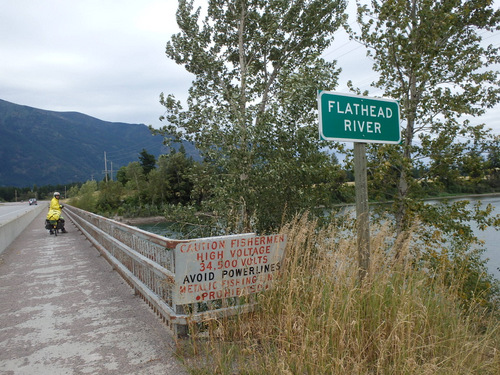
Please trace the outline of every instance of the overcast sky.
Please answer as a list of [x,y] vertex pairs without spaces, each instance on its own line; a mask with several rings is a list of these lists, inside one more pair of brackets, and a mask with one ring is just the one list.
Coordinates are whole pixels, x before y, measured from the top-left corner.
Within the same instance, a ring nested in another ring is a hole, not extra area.
[[[83,1],[53,0],[0,0],[0,98],[14,103],[54,111],[77,111],[103,120],[115,122],[142,123],[156,127],[163,126],[158,119],[164,112],[159,102],[160,93],[174,93],[179,100],[185,98],[191,81],[191,76],[165,56],[165,45],[171,35],[177,32],[175,13],[177,6],[177,0],[87,0]],[[354,42],[349,42],[343,32],[338,32],[334,44],[324,56],[329,59],[337,59],[343,69],[341,84],[335,91],[348,92],[345,83],[349,78],[360,88],[367,89],[376,76],[371,70],[371,62],[365,58],[365,49]],[[496,134],[500,134],[500,105],[481,118]],[[500,44],[500,31],[485,40],[497,46]],[[381,92],[370,91],[375,96]]]

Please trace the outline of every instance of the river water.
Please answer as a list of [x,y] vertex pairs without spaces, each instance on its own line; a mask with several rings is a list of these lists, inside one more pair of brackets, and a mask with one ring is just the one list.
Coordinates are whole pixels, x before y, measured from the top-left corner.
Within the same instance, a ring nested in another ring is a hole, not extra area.
[[[495,278],[500,280],[500,228],[496,229],[492,227],[488,227],[486,230],[482,231],[475,226],[473,226],[476,236],[480,239],[484,241],[484,246],[486,250],[483,255],[485,259],[488,259],[487,265],[489,273],[493,274]],[[490,196],[477,196],[461,198],[459,200],[466,200],[470,201],[472,205],[479,201],[484,205],[491,204],[494,208],[493,215],[500,214],[500,195],[494,195]]]
[[[477,227],[473,227],[478,238],[484,241],[484,246],[486,250],[483,254],[484,258],[488,259],[487,264],[488,270],[495,278],[500,280],[500,230],[498,231],[491,227],[488,228],[484,231],[479,230]],[[482,195],[484,196],[478,196],[459,198],[453,200],[466,200],[470,201],[472,205],[479,201],[484,205],[491,204],[494,208],[493,214],[500,214],[500,195],[490,196]],[[165,236],[169,238],[176,238],[178,234],[170,229],[169,225],[165,223],[158,223],[139,226],[141,229]],[[451,202],[453,199],[449,199]]]

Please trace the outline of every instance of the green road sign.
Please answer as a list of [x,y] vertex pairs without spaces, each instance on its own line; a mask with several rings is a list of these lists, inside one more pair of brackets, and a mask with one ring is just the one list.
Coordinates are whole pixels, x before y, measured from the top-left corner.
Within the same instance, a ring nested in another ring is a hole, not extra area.
[[377,143],[382,143],[399,144],[401,140],[399,109],[399,105],[397,101],[388,99],[378,98],[372,98],[324,91],[320,91],[318,95],[319,117],[319,127],[320,135],[323,139],[330,140],[348,142]]

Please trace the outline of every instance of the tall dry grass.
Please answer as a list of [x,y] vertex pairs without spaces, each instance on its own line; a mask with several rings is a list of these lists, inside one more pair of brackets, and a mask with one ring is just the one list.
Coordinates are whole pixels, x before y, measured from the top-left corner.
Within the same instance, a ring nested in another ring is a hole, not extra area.
[[272,290],[258,296],[258,310],[251,314],[209,322],[209,339],[201,339],[195,336],[179,351],[193,374],[431,374],[500,374],[500,322],[478,308],[465,313],[460,309],[456,292],[437,277],[429,277],[425,270],[414,268],[409,235],[394,248],[394,238],[389,228],[380,228],[371,240],[371,267],[367,276],[361,284],[358,280],[356,239],[345,235],[341,228],[332,227],[318,230],[316,223],[305,216],[297,219],[283,230],[289,237],[281,276]]

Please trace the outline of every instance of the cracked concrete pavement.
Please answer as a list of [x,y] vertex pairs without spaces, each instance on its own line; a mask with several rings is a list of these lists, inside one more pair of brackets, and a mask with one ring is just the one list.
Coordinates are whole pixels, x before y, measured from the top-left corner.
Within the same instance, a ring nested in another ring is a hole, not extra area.
[[175,357],[175,342],[170,331],[140,297],[134,295],[133,291],[82,234],[77,229],[69,219],[65,222],[68,233],[51,237],[44,228],[45,210],[25,230],[0,256],[0,374],[10,375],[109,374],[160,374],[183,375],[188,373]]

